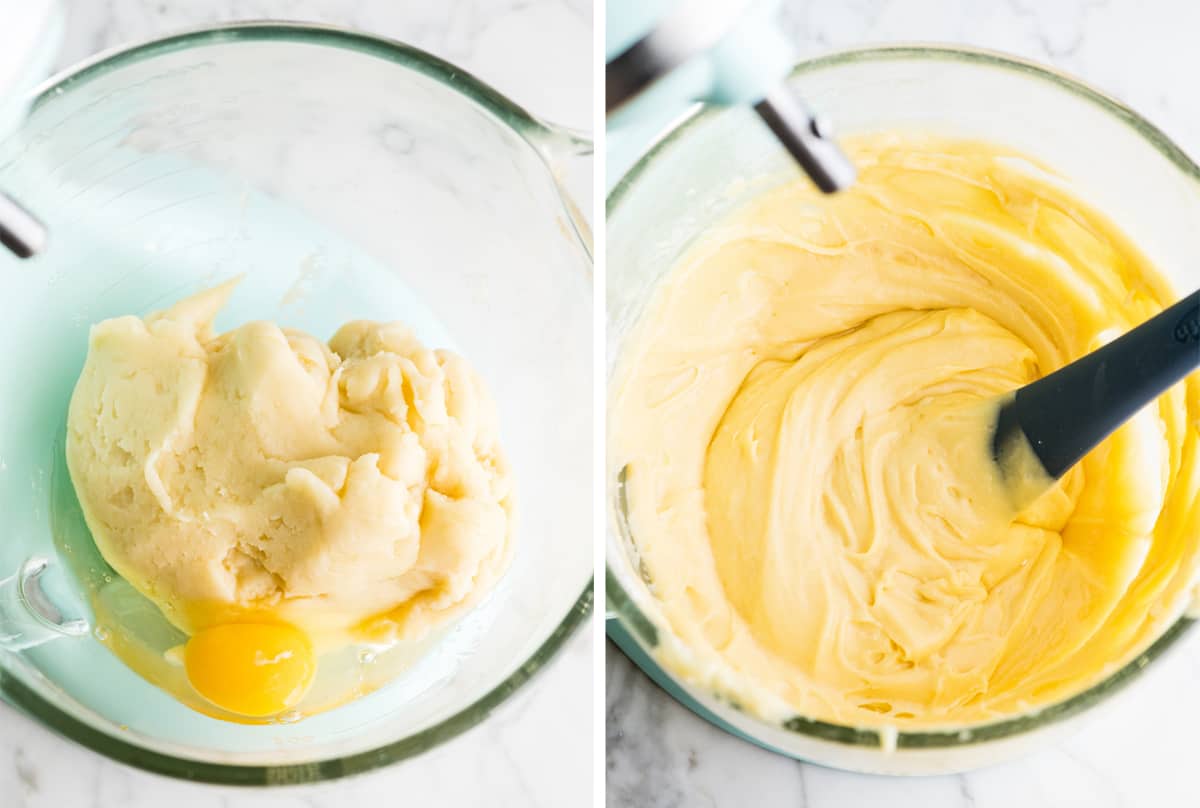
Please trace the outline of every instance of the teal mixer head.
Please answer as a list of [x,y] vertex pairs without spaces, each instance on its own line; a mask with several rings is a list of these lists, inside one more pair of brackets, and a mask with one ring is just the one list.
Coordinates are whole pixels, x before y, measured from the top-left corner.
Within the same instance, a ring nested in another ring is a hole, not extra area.
[[611,132],[625,128],[655,130],[695,102],[725,105],[750,104],[820,190],[831,193],[851,185],[856,171],[830,135],[830,126],[815,114],[785,81],[796,60],[793,48],[776,23],[778,0],[611,0],[607,3],[606,82],[606,108]]

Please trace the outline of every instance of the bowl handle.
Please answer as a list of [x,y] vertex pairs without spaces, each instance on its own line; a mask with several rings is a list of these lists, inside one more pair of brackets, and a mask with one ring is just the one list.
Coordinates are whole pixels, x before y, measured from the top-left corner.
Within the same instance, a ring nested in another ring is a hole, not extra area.
[[28,559],[17,573],[0,580],[0,649],[19,651],[59,638],[83,636],[89,632],[89,625],[85,619],[67,617],[48,595],[42,576],[52,565],[46,557],[35,556]]

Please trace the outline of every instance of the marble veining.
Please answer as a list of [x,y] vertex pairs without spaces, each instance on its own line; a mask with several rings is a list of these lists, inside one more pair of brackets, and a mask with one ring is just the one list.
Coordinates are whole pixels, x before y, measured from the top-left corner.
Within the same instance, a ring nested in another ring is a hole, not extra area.
[[[659,690],[610,643],[607,652],[607,803],[610,808],[661,808],[753,805],[757,808],[910,808],[1183,808],[1200,804],[1192,779],[1195,724],[1200,715],[1200,631],[1194,631],[1139,680],[1101,709],[1078,735],[1019,760],[962,775],[913,779],[854,775],[782,758],[732,738],[690,714]],[[1200,66],[1194,38],[1200,27],[1200,4],[1154,0],[1003,0],[965,4],[950,0],[784,0],[787,27],[807,56],[846,47],[893,42],[944,42],[1004,51],[1059,68],[1124,101],[1161,128],[1195,158],[1200,156],[1200,106],[1195,103],[1194,79]]]

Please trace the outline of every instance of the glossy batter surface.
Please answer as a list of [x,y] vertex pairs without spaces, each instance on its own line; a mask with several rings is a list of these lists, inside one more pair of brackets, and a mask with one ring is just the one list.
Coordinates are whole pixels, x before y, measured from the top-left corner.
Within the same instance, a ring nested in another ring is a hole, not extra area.
[[1200,384],[1194,376],[1136,416],[1036,503],[1016,513],[990,461],[986,425],[997,398],[1085,353],[1164,308],[1175,296],[1132,245],[1063,183],[1022,157],[981,143],[877,135],[851,145],[862,179],[851,191],[825,199],[802,182],[775,189],[708,233],[666,277],[623,349],[613,386],[610,459],[624,477],[630,534],[662,621],[679,642],[665,644],[663,660],[686,678],[717,689],[764,716],[800,715],[847,724],[909,727],[971,723],[1019,714],[1077,692],[1129,660],[1179,615],[1194,583],[1200,527],[1197,445],[1200,434]]

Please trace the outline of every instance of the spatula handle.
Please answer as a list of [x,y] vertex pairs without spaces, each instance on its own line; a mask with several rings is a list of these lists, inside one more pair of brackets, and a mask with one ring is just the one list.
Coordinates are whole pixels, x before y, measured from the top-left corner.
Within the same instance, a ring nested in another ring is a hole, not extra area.
[[1019,424],[1050,477],[1058,478],[1135,413],[1200,366],[1200,291],[1197,291],[1100,349],[1020,389],[1010,405],[1010,416]]

